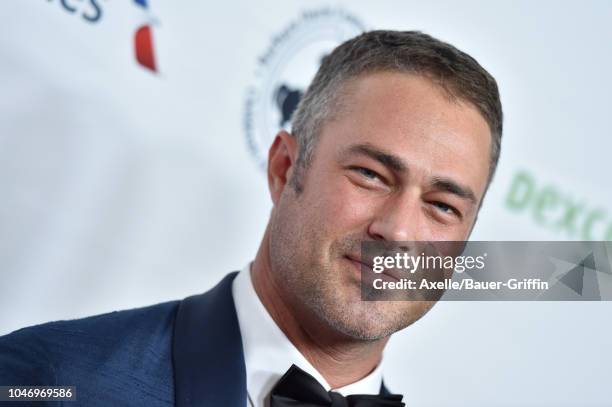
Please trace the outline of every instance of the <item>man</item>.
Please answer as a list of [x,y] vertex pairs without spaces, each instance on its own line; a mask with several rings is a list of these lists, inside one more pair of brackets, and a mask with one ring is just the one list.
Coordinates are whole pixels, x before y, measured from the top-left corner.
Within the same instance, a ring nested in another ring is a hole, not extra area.
[[471,57],[449,45],[419,32],[370,31],[344,43],[327,56],[294,114],[292,134],[281,130],[270,147],[267,176],[274,209],[255,260],[238,274],[230,274],[208,293],[178,301],[73,321],[62,321],[24,329],[0,339],[0,385],[76,386],[77,402],[89,406],[107,405],[248,406],[403,406],[382,384],[381,359],[383,350],[391,335],[416,321],[432,307],[431,301],[362,301],[360,287],[361,241],[460,241],[468,238],[498,161],[502,128],[502,112],[496,81]]

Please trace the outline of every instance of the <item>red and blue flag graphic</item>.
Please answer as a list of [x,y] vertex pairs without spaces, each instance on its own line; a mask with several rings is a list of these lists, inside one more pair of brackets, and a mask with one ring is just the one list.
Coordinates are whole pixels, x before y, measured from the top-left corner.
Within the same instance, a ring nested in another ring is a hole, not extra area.
[[[154,72],[158,71],[157,70],[153,41],[152,30],[150,24],[144,24],[137,29],[134,36],[135,56],[138,63],[144,67]],[[132,0],[139,6],[146,10],[149,9],[148,0]]]

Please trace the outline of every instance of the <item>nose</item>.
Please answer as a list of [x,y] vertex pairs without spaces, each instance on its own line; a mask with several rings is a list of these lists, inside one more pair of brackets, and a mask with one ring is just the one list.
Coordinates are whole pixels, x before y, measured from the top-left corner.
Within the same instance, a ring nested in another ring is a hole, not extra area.
[[390,200],[383,205],[375,215],[369,226],[368,232],[371,238],[375,240],[394,241],[417,241],[420,215],[420,206],[417,194],[406,192]]

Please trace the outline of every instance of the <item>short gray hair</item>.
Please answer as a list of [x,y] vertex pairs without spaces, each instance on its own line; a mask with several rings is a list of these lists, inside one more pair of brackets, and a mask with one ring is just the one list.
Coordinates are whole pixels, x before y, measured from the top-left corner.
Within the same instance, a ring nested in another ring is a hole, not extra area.
[[341,44],[325,57],[319,69],[300,102],[294,114],[292,122],[292,134],[297,138],[299,153],[291,183],[298,193],[302,190],[302,179],[304,170],[310,163],[323,123],[340,110],[341,96],[341,86],[351,79],[363,74],[385,71],[394,71],[418,74],[427,77],[440,86],[452,97],[467,101],[476,107],[488,123],[492,138],[490,159],[489,184],[493,177],[500,154],[503,116],[499,92],[495,79],[470,56],[451,45],[418,31],[400,31],[379,30],[366,32]]

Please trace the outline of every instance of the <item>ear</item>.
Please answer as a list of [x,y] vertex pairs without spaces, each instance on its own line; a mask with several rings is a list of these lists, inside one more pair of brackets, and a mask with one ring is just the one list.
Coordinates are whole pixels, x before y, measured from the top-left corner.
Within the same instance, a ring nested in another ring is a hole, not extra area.
[[270,192],[273,203],[276,205],[280,197],[288,182],[295,167],[297,156],[297,142],[295,138],[286,131],[281,130],[276,136],[269,150],[267,174]]

